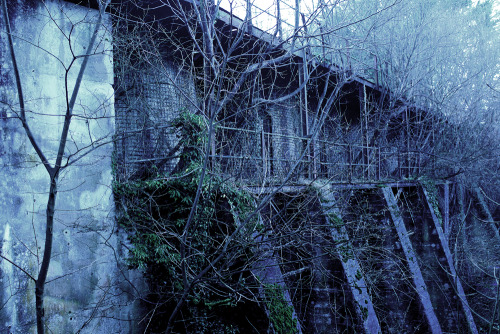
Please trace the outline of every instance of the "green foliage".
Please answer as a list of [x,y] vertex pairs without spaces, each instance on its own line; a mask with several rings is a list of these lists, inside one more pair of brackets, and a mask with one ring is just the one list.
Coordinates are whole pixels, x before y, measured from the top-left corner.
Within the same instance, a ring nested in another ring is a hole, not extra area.
[[[182,261],[188,270],[188,277],[193,277],[204,268],[212,265],[213,260],[219,255],[225,243],[237,228],[235,214],[242,222],[253,209],[253,199],[249,194],[226,182],[221,178],[207,173],[202,181],[202,192],[187,234],[184,260],[181,254],[181,246],[182,238],[202,174],[203,152],[207,143],[207,131],[203,117],[183,111],[171,124],[182,145],[179,161],[172,175],[160,175],[157,170],[149,174],[157,177],[144,180],[137,180],[121,183],[115,180],[113,188],[120,215],[117,222],[128,232],[131,245],[128,262],[130,267],[141,269],[148,279],[151,287],[162,298],[174,300],[183,292]],[[190,305],[187,312],[196,322],[207,318],[195,315],[222,306],[230,306],[236,303],[234,294],[226,286],[244,285],[244,278],[241,274],[236,278],[231,275],[231,269],[239,269],[251,254],[251,241],[244,229],[232,239],[233,246],[224,259],[214,268],[212,274],[219,280],[208,281],[205,286],[195,286],[188,299]],[[237,329],[221,325],[218,330],[213,332],[226,332],[220,328],[226,328],[228,333],[236,333]],[[193,323],[194,328],[203,327]],[[191,332],[201,332],[192,328]]]
[[341,217],[340,217],[334,213],[328,213],[328,216],[331,227],[340,228],[345,225]]
[[292,334],[297,333],[297,320],[293,316],[293,307],[287,303],[284,297],[284,293],[280,285],[274,284],[264,285],[264,291],[267,298],[266,303],[269,313],[269,317],[274,327],[276,333],[283,334]]
[[361,313],[363,320],[366,320],[368,317],[368,308],[363,306],[360,306],[361,312]]
[[221,319],[210,317],[207,310],[197,308],[199,309],[193,309],[193,317],[197,321],[193,321],[194,325],[190,332],[200,334],[235,334],[240,333],[239,329],[235,326],[231,324],[227,324],[221,321]]
[[172,129],[177,132],[177,134],[183,145],[183,149],[180,155],[180,161],[179,165],[183,167],[183,172],[189,172],[201,166],[203,159],[203,153],[208,137],[207,129],[204,118],[202,116],[191,113],[187,111],[182,111],[172,122]]

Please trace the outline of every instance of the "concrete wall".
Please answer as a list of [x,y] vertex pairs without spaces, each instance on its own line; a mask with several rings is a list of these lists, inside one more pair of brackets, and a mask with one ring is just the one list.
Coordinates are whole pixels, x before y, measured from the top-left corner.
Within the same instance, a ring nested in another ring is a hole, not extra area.
[[[113,147],[110,140],[114,130],[113,69],[108,21],[101,27],[96,55],[91,55],[77,100],[65,153],[74,163],[61,172],[54,231],[54,244],[46,289],[45,307],[50,333],[73,333],[83,327],[83,332],[124,333],[131,327],[127,321],[131,316],[130,309],[124,306],[134,297],[123,293],[127,289],[117,263],[121,253],[120,235],[115,234],[114,209],[111,187],[112,180],[111,155]],[[29,142],[17,116],[19,105],[5,30],[5,21],[1,20],[0,69],[0,221],[1,256],[11,260],[16,266],[2,258],[0,262],[0,333],[30,333],[35,331],[35,312],[34,283],[16,265],[36,278],[44,246],[45,216],[49,178],[47,173]],[[95,25],[97,11],[56,0],[43,1],[8,1],[16,53],[28,112],[27,117],[36,139],[50,161],[54,162],[62,127],[66,101],[65,74],[75,55],[84,55]],[[73,64],[67,73],[69,90],[71,94],[82,59]]]

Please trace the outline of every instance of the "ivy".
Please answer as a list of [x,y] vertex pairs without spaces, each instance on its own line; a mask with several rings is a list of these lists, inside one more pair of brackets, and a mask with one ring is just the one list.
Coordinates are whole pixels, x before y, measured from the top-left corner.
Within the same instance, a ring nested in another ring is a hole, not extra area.
[[[172,131],[177,135],[181,145],[178,163],[171,175],[161,175],[157,169],[147,175],[155,175],[151,178],[118,182],[116,176],[113,185],[113,189],[119,213],[118,222],[128,233],[132,246],[129,253],[128,263],[130,267],[142,270],[147,278],[153,291],[167,299],[173,300],[184,290],[181,267],[183,260],[190,273],[197,273],[211,264],[227,239],[237,228],[233,215],[238,214],[240,220],[244,221],[247,215],[254,210],[252,196],[217,176],[207,173],[202,182],[202,191],[186,241],[186,256],[184,261],[181,257],[181,240],[200,180],[205,148],[208,138],[204,117],[187,112],[181,112],[179,116],[172,121]],[[190,305],[187,313],[192,315],[194,328],[203,328],[195,323],[203,320],[194,314],[204,314],[218,307],[230,307],[236,304],[235,296],[230,291],[224,292],[225,286],[241,285],[244,280],[228,276],[223,283],[209,282],[215,289],[194,288],[188,299]],[[237,266],[238,258],[243,262],[250,255],[252,246],[244,231],[232,241],[240,247],[233,247],[231,252],[214,271],[221,272],[228,271],[231,266]],[[237,332],[236,328],[221,325],[217,328],[231,328],[229,332]],[[211,291],[218,291],[217,296]],[[212,326],[214,333],[218,331]]]

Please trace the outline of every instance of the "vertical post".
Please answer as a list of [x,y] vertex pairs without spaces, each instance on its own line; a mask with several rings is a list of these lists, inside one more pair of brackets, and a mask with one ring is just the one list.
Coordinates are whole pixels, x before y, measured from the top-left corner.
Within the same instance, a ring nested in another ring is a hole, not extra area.
[[353,167],[352,164],[352,157],[351,159],[352,151],[351,144],[349,144],[348,147],[348,182],[352,182]]
[[263,154],[266,168],[266,174],[270,176],[274,173],[273,160],[273,144],[271,135],[273,131],[272,121],[272,117],[269,113],[265,112],[263,119],[263,129],[262,134],[264,145],[264,150]]
[[409,110],[407,106],[405,111],[406,131],[406,138],[407,162],[407,177],[410,177],[411,169],[410,147],[410,138],[409,115]]
[[436,168],[436,155],[434,151],[435,143],[436,143],[435,138],[435,126],[432,126],[431,135],[432,139],[430,147],[431,147],[431,151],[432,155],[431,154],[432,164],[432,169],[434,172],[435,174]]
[[277,14],[276,12],[277,22],[277,35],[279,39],[283,39],[282,25],[281,16],[280,4],[281,0],[277,0],[276,2],[276,6]]
[[[306,132],[304,134],[306,137],[309,133],[308,114],[308,99],[307,84],[308,76],[307,53],[310,49],[305,47],[302,51],[302,66],[301,81],[299,78],[299,83],[304,84],[304,88],[301,92],[301,94],[303,105],[302,113],[305,115],[301,116],[305,119]],[[309,148],[309,152],[310,156],[309,159],[311,163],[310,169],[309,176],[316,180],[317,176],[317,156],[315,144],[316,144],[315,140],[313,139]],[[305,16],[302,14],[300,14],[299,8],[300,4],[300,0],[296,0],[296,26],[298,26],[298,15],[301,15],[305,34],[307,35],[307,29]]]
[[[458,239],[464,237],[464,230],[463,226],[465,226],[466,220],[465,209],[465,205],[464,200],[465,202],[464,190],[462,182],[460,182],[460,181],[456,183],[456,187],[458,188],[456,192],[458,193],[457,196],[459,208],[460,227],[459,225],[457,239],[454,244],[454,254],[458,254],[457,248],[458,246]],[[454,260],[455,267],[458,267],[458,257],[456,256],[455,255]]]
[[[279,169],[275,166],[273,149],[273,142],[272,132],[270,132],[268,133],[267,134],[267,148],[268,146],[267,153],[267,160],[269,168],[269,176],[273,176],[275,172],[275,170]],[[272,131],[272,127],[271,130]]]
[[350,47],[348,39],[345,40],[346,48],[346,57],[347,55],[346,63],[347,63],[345,67],[347,70],[349,76],[352,72],[351,66],[350,51]]
[[300,0],[295,0],[295,7],[296,5],[295,12],[295,33],[297,36],[299,28],[300,8]]
[[361,174],[364,180],[366,177],[366,162],[365,157],[366,159],[365,150],[365,134],[366,128],[364,124],[365,120],[365,89],[364,91],[365,86],[364,85],[359,87],[359,91],[358,95],[359,101],[359,114],[361,134],[361,157],[360,161],[361,169]]
[[261,130],[261,149],[262,169],[262,176],[263,180],[264,180],[267,174],[267,170],[266,151],[265,137],[264,130],[264,125],[263,123]]
[[[302,127],[302,135],[304,138],[308,136],[309,130],[309,126],[307,108],[307,94],[305,88],[299,93],[300,99],[299,103]],[[303,139],[303,149],[306,150],[306,154],[305,154],[307,166],[305,170],[305,178],[310,177],[311,167],[309,163],[307,163],[311,161],[311,147],[307,143],[307,139]],[[305,78],[305,74],[306,68],[303,66],[299,68],[300,73],[299,76],[299,85],[303,85],[302,84]]]
[[378,176],[378,180],[381,180],[381,149],[382,148],[378,147],[378,170],[377,172]]
[[447,180],[444,184],[444,234],[446,238],[447,241],[448,239],[450,234],[450,230],[449,209],[449,183]]
[[247,32],[250,36],[252,33],[253,28],[252,19],[251,8],[252,4],[251,0],[247,0],[246,3],[246,19],[245,17]]
[[365,160],[364,162],[366,165],[366,175],[368,179],[370,176],[370,144],[368,128],[368,105],[367,107],[368,99],[367,94],[366,87],[367,86],[363,85],[363,108],[364,128],[365,126],[364,133],[364,140],[365,152],[364,156]]
[[361,170],[363,178],[364,176],[364,136],[365,138],[364,133],[365,129],[364,124],[364,100],[363,89],[360,85],[358,94],[359,102],[359,118],[360,122],[361,140],[361,159],[360,159],[362,171]]

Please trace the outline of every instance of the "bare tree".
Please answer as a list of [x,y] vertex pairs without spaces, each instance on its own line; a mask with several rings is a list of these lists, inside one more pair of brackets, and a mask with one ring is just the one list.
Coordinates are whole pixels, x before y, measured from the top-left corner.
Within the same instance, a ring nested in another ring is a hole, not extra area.
[[[26,137],[40,162],[44,167],[49,178],[48,187],[48,198],[46,206],[45,236],[42,240],[43,250],[43,255],[35,274],[31,272],[2,255],[4,260],[8,261],[24,273],[35,284],[36,316],[37,333],[44,333],[47,327],[44,303],[46,283],[53,252],[57,193],[59,189],[59,180],[61,175],[67,168],[83,158],[91,152],[109,141],[109,137],[94,137],[89,133],[90,141],[75,141],[72,132],[72,122],[74,118],[86,118],[85,112],[80,112],[78,104],[79,93],[89,60],[94,55],[102,54],[103,34],[103,17],[109,1],[99,1],[99,9],[96,16],[86,16],[75,22],[71,22],[71,18],[61,6],[60,10],[71,24],[66,26],[56,19],[48,7],[51,3],[39,5],[46,6],[48,19],[61,33],[67,44],[69,56],[65,58],[33,41],[24,39],[13,32],[9,20],[9,3],[5,0],[2,4],[2,8],[10,57],[17,96],[17,103],[10,106],[15,118],[21,123]],[[27,99],[33,98],[25,95],[25,81],[22,74],[24,69],[19,68],[18,54],[16,48],[16,39],[18,43],[25,43],[35,48],[61,67],[64,75],[63,84],[59,87],[55,87],[64,98],[63,112],[59,115],[56,110],[31,110]],[[44,147],[30,121],[31,115],[37,112],[46,117],[53,115],[63,118],[61,133],[54,152],[50,146]],[[81,35],[81,29],[87,29],[90,25],[90,36],[83,47],[83,51],[76,49],[78,39]],[[92,114],[86,120],[92,122]],[[36,246],[38,241],[35,233]]]
[[[343,88],[355,79],[355,71],[333,68],[333,53],[338,51],[327,43],[328,37],[343,26],[323,32],[312,29],[314,18],[338,3],[323,4],[309,12],[310,19],[303,19],[298,11],[291,34],[279,31],[281,21],[264,31],[253,25],[252,8],[247,8],[245,18],[241,19],[218,7],[220,3],[204,2],[187,3],[171,1],[158,3],[158,7],[142,8],[140,2],[116,15],[116,50],[118,86],[117,177],[115,189],[120,205],[120,222],[132,234],[131,265],[143,268],[156,291],[145,300],[153,305],[147,319],[168,319],[161,331],[201,325],[211,307],[260,302],[262,283],[254,272],[268,252],[262,252],[271,238],[269,219],[260,219],[274,195],[306,175],[315,175],[315,147],[325,123],[342,97]],[[286,236],[303,234],[304,226],[298,225]]]

